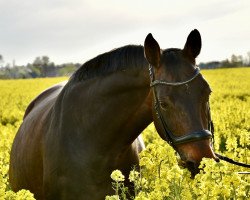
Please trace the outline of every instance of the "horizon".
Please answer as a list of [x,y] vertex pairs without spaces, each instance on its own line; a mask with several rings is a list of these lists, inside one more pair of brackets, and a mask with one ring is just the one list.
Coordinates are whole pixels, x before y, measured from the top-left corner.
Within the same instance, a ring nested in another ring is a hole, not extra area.
[[221,61],[226,59],[230,59],[232,54],[246,57],[250,49],[250,26],[248,26],[250,17],[250,2],[246,0],[232,1],[234,0],[212,0],[208,2],[203,2],[196,0],[187,1],[183,2],[179,0],[173,2],[169,0],[157,0],[153,2],[148,0],[126,1],[108,0],[104,2],[100,0],[90,1],[73,0],[69,2],[65,0],[49,0],[37,1],[27,0],[23,2],[12,0],[8,1],[0,1],[0,22],[2,29],[0,33],[0,55],[2,55],[4,60],[4,64],[15,62],[18,66],[32,63],[36,57],[47,55],[51,61],[59,65],[65,63],[83,63],[100,54],[125,45],[132,44],[142,45],[147,34],[152,33],[155,38],[163,49],[172,47],[183,48],[188,35],[194,28],[198,29],[201,34],[202,40],[202,48],[201,53],[197,59],[197,63],[214,61]]
[[[81,63],[79,62],[70,62],[72,61],[66,62],[68,61],[61,63],[57,63],[52,60],[51,60],[49,55],[40,55],[42,56],[37,56],[30,62],[25,63],[27,64],[16,64],[16,60],[12,60],[12,62],[4,62],[4,65],[0,66],[0,68],[11,67],[26,67],[30,64],[32,65],[37,57],[41,57],[45,56],[49,57],[49,63],[53,63],[56,66],[71,64],[76,65],[80,64],[81,65],[90,60],[94,59],[97,55],[92,58],[89,59]],[[222,63],[225,61],[227,61],[231,62],[231,58],[226,58],[222,60],[215,60],[201,61],[197,62],[197,65],[207,64],[212,63],[217,63],[215,62]],[[249,62],[250,60],[250,56],[248,59],[247,56],[243,57],[243,63],[242,67],[248,67],[248,63],[245,63],[244,65],[244,59],[248,61]],[[231,56],[235,55],[236,54],[232,54]],[[242,55],[238,55],[236,56],[240,56]],[[104,51],[103,53],[105,53]]]

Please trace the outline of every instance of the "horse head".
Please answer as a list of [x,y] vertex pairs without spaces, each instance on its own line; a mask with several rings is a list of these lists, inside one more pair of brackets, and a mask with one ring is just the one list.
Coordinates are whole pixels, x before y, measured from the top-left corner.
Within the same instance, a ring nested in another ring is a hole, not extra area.
[[150,33],[145,39],[144,50],[145,56],[150,66],[151,87],[153,91],[153,117],[156,129],[161,137],[162,138],[170,143],[179,154],[184,164],[191,172],[193,176],[199,172],[199,165],[203,157],[211,158],[218,160],[212,149],[212,142],[211,142],[213,135],[209,106],[209,97],[211,90],[208,83],[200,73],[199,69],[196,65],[195,59],[199,55],[201,48],[201,37],[198,30],[193,30],[189,35],[183,49],[179,49],[171,48],[172,49],[161,50],[159,45]]

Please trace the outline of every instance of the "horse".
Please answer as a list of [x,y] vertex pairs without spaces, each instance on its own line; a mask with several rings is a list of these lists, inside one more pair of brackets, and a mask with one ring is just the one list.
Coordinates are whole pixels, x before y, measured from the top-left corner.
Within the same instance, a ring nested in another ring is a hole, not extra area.
[[217,159],[212,149],[211,139],[209,106],[208,102],[211,91],[209,85],[195,65],[195,61],[201,50],[201,37],[199,31],[195,29],[188,36],[183,49],[173,48],[162,50],[152,34],[148,34],[145,39],[144,46],[136,45],[128,45],[97,56],[83,64],[70,78],[66,83],[56,85],[48,89],[35,98],[26,109],[23,121],[17,133],[12,146],[10,157],[9,179],[11,187],[15,191],[27,189],[33,193],[36,199],[45,200],[68,200],[87,199],[95,200],[104,199],[106,195],[113,194],[110,175],[113,170],[120,169],[127,178],[133,166],[139,166],[139,152],[145,147],[139,135],[151,122],[155,123],[156,130],[163,140],[169,142],[178,153],[188,169],[195,175],[199,172],[198,167],[203,157]]

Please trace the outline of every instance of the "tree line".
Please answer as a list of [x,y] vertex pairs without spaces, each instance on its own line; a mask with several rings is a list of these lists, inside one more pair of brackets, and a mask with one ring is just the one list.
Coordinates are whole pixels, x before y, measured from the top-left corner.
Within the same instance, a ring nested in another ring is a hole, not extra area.
[[16,66],[14,62],[13,62],[12,66],[9,64],[4,65],[6,66],[1,66],[1,63],[3,63],[3,56],[0,55],[0,79],[10,79],[31,78],[48,77],[65,76],[69,76],[77,69],[81,66],[79,63],[67,63],[59,65],[55,65],[54,62],[51,62],[48,56],[46,56],[36,57],[32,63],[29,63],[25,66]]
[[203,62],[199,64],[199,67],[205,69],[223,68],[243,67],[250,67],[250,50],[245,58],[241,55],[237,55],[233,54],[230,59],[226,59],[222,61],[213,61],[205,63],[203,63]]
[[[82,65],[78,63],[67,63],[59,65],[54,64],[54,62],[51,62],[48,56],[44,56],[36,57],[33,62],[28,64],[24,66],[16,66],[14,61],[12,65],[8,64],[4,65],[4,60],[2,55],[0,55],[0,79],[10,79],[31,78],[48,77],[65,76],[69,76]],[[204,63],[204,62],[200,63],[198,67],[205,69],[223,68],[242,67],[250,67],[250,52],[248,52],[246,57],[239,55],[232,55],[230,59],[228,59],[221,61],[213,61]]]

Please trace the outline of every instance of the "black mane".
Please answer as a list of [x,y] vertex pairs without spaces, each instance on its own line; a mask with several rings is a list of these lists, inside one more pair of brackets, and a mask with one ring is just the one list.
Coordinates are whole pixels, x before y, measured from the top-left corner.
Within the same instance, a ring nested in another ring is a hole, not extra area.
[[72,75],[71,80],[76,81],[82,81],[100,76],[104,76],[114,72],[124,70],[130,68],[143,68],[147,62],[145,58],[144,57],[144,51],[142,46],[133,45],[129,45],[127,46],[121,47],[113,50],[109,52],[104,53],[90,60],[85,63]]

